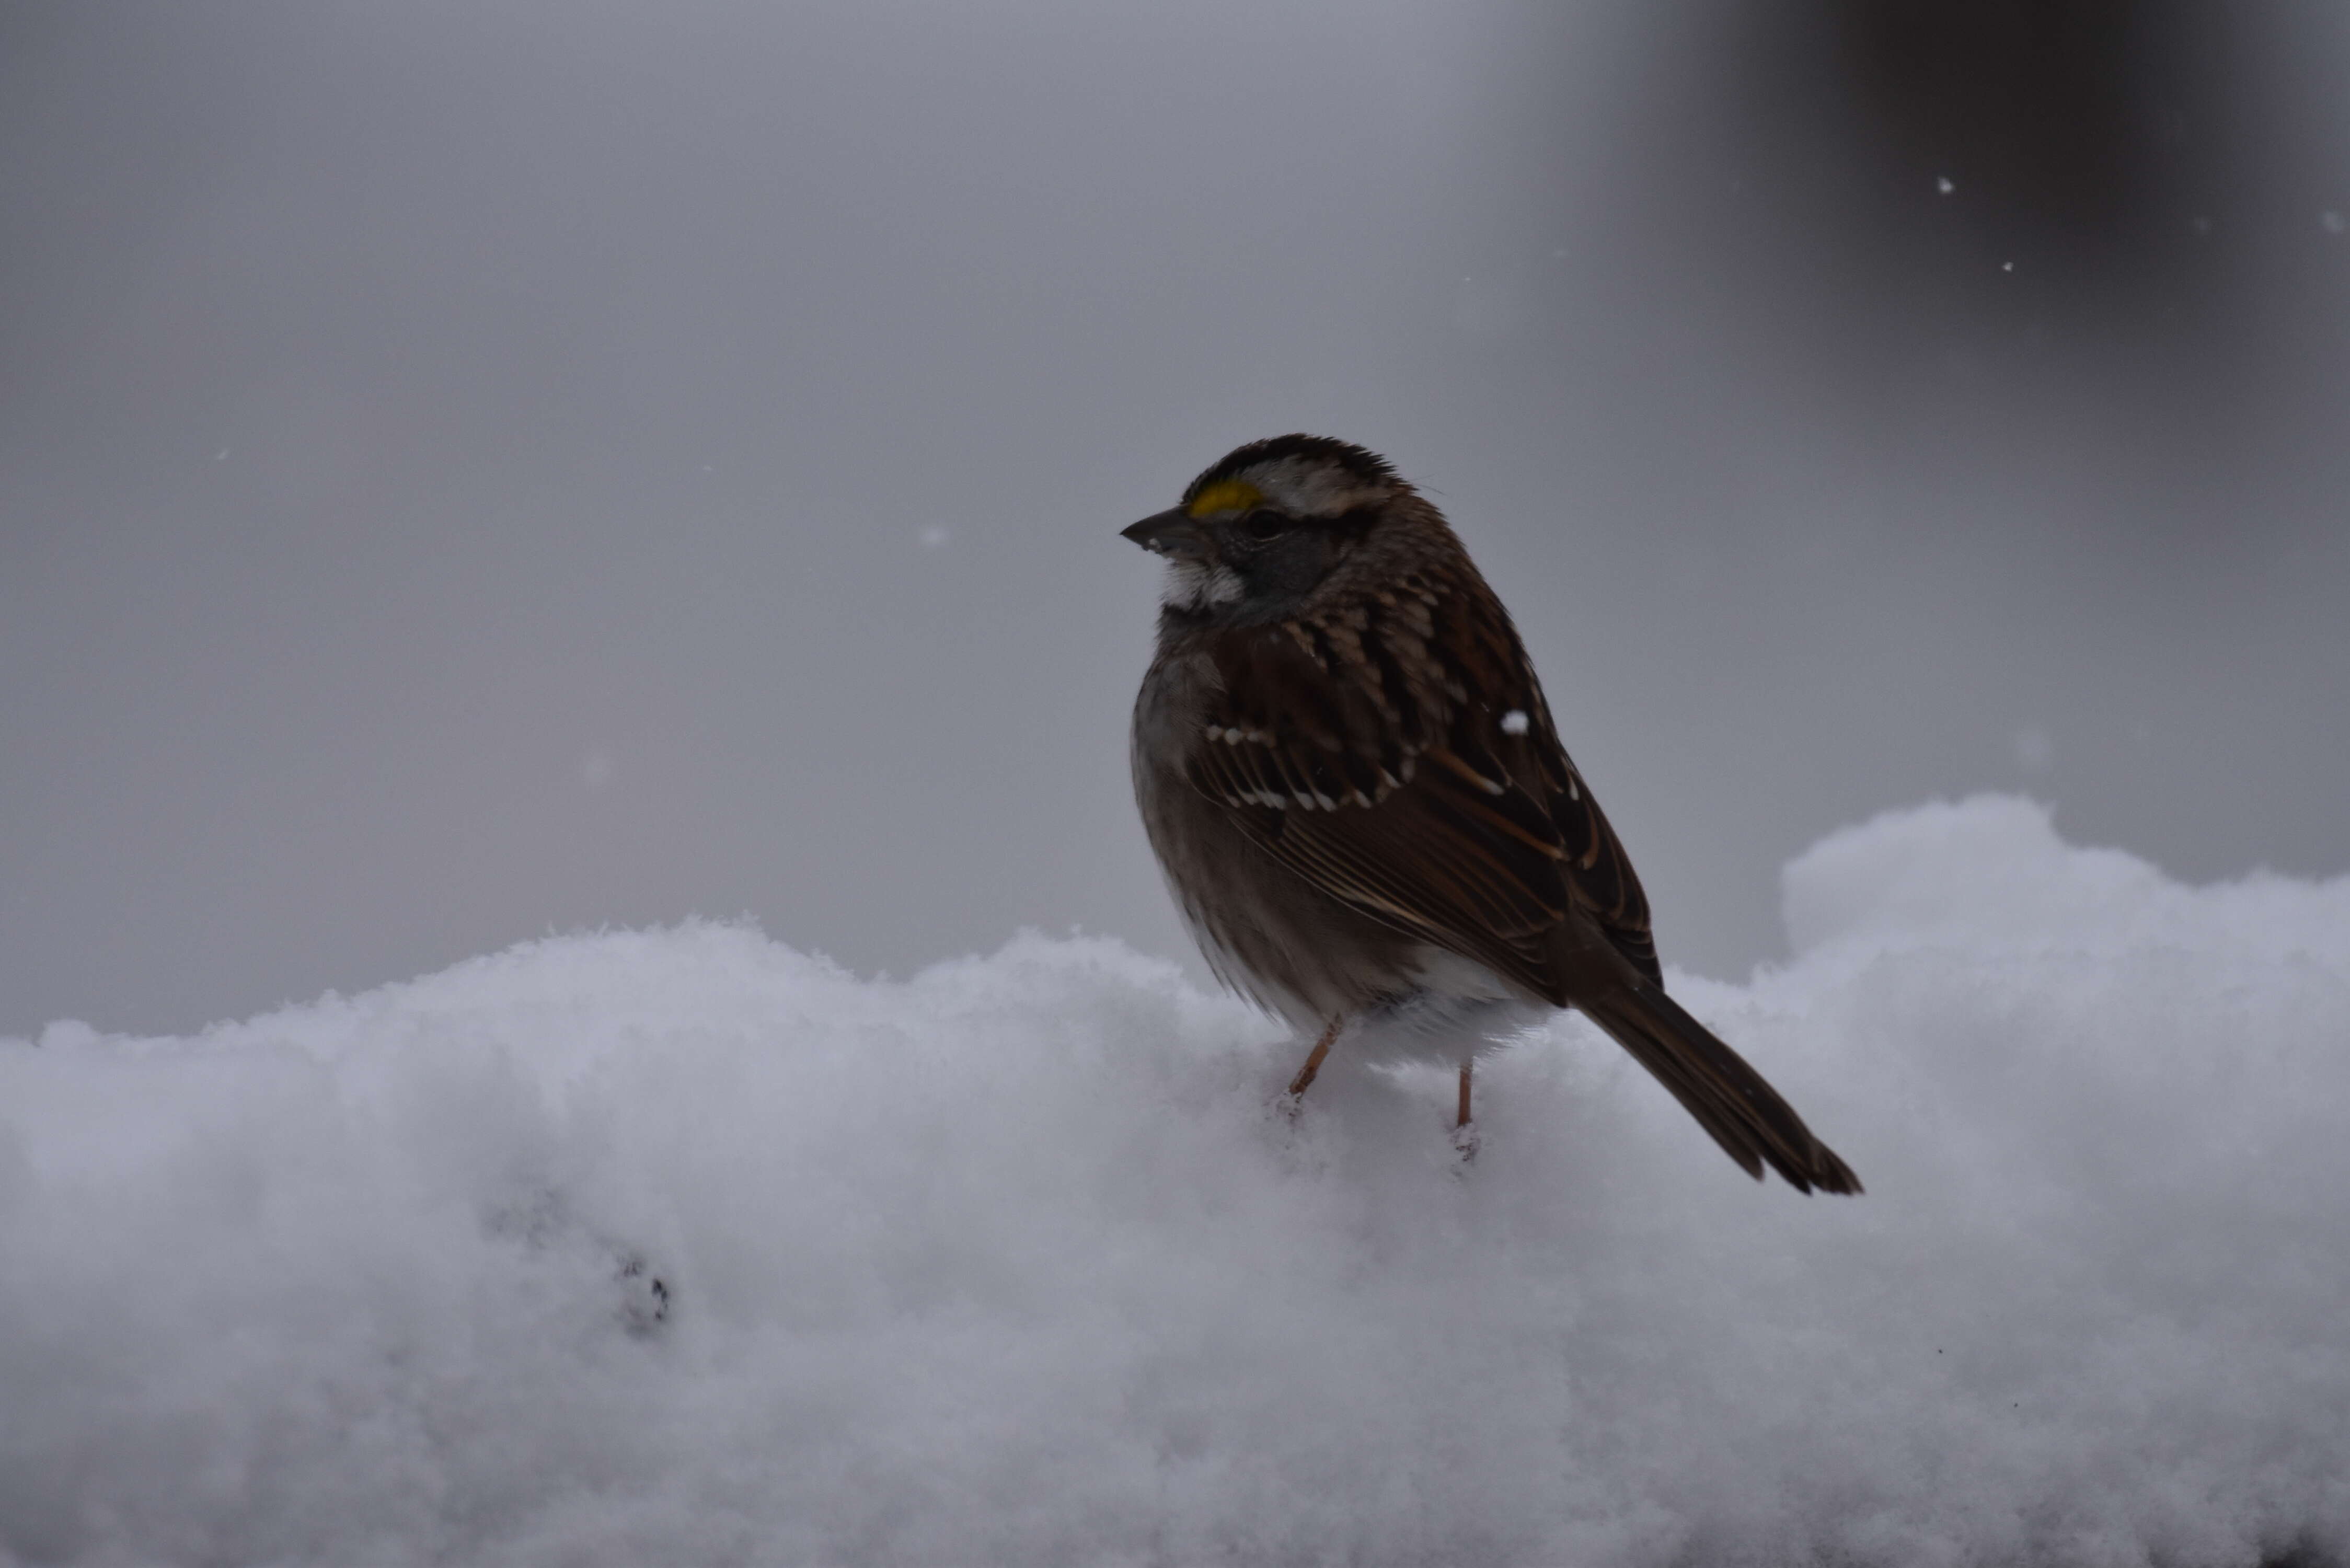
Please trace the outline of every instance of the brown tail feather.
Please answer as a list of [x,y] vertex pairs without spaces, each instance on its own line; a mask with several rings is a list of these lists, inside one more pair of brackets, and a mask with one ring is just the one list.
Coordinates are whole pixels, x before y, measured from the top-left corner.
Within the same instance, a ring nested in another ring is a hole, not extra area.
[[1759,1181],[1766,1163],[1798,1190],[1856,1195],[1863,1190],[1860,1181],[1835,1154],[1809,1132],[1803,1120],[1753,1068],[1658,988],[1629,982],[1576,1003],[1665,1085],[1733,1160]]

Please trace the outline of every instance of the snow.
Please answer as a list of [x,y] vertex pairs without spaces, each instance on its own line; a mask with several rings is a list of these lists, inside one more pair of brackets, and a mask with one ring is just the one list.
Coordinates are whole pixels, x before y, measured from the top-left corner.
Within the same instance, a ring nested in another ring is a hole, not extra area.
[[2350,1553],[2350,880],[2182,886],[2125,854],[2066,846],[2032,803],[1991,797],[1895,814],[1830,837],[1785,874],[1793,961],[1741,986],[1679,980],[1676,992],[1760,1064],[1869,1184],[1853,1201],[1750,1184],[1616,1048],[1568,1018],[1480,1069],[1480,1157],[1458,1165],[1440,1074],[1326,1068],[1295,1126],[1270,1108],[1297,1050],[1253,1015],[1110,940],[1035,938],[901,981],[862,980],[730,925],[567,937],[178,1040],[120,1039],[71,1023],[0,1046],[0,1563],[1710,1563],[2233,1564]]

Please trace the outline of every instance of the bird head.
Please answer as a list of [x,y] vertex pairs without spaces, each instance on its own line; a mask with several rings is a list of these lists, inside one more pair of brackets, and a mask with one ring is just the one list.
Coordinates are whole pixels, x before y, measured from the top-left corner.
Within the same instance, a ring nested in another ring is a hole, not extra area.
[[1170,615],[1233,623],[1278,618],[1293,612],[1414,491],[1384,459],[1362,448],[1325,437],[1292,434],[1250,443],[1228,454],[1191,482],[1180,504],[1123,529],[1123,536],[1166,559],[1170,566],[1162,600]]

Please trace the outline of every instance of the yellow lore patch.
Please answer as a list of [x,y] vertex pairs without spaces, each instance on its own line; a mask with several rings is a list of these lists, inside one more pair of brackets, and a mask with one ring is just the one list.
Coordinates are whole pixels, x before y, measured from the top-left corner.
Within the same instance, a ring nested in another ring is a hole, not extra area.
[[1189,514],[1195,518],[1202,518],[1216,513],[1246,511],[1257,505],[1263,497],[1256,486],[1243,481],[1224,480],[1210,485],[1190,504]]

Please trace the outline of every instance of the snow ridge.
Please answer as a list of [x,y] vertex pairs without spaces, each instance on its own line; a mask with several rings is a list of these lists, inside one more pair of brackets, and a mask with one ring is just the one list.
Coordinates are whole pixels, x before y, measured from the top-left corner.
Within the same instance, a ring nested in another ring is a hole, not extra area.
[[1869,1184],[1849,1203],[1749,1183],[1612,1044],[1566,1018],[1481,1068],[1482,1155],[1462,1172],[1446,1138],[1447,1085],[1426,1070],[1329,1070],[1295,1126],[1269,1109],[1294,1054],[1263,1021],[1113,942],[1035,937],[899,981],[864,981],[732,926],[546,940],[403,984],[169,1040],[118,1039],[70,1023],[0,1046],[0,1563],[1692,1563],[2236,1564],[2350,1552],[2350,880],[2181,887],[2126,855],[2066,847],[2031,802],[1989,797],[1891,815],[1824,841],[1786,873],[1795,960],[1742,986],[1679,981],[1684,1002],[1758,1063]]

